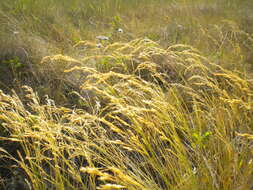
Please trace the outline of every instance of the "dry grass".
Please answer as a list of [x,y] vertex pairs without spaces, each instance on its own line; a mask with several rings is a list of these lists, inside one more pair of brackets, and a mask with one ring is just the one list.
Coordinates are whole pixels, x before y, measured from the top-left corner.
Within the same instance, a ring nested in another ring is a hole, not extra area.
[[[20,168],[18,175],[24,184],[29,184],[34,189],[143,189],[238,189],[247,190],[253,187],[252,148],[252,100],[253,96],[252,82],[229,71],[201,56],[198,51],[189,46],[183,45],[171,46],[164,50],[159,44],[147,39],[139,39],[124,43],[115,43],[99,49],[90,50],[95,54],[81,59],[77,59],[58,55],[44,58],[41,64],[59,65],[66,65],[66,71],[57,70],[57,75],[68,80],[76,81],[75,86],[79,85],[79,103],[82,109],[72,109],[56,106],[53,100],[46,98],[46,104],[40,103],[40,99],[31,88],[25,87],[26,99],[20,100],[17,95],[7,95],[1,92],[0,97],[1,128],[3,136],[1,138],[1,160],[12,160],[10,174]],[[17,154],[12,154],[7,151],[10,144],[18,146]]]
[[158,190],[169,189],[182,190],[195,189],[248,190],[253,189],[253,126],[252,122],[253,110],[253,81],[249,79],[252,75],[253,22],[250,1],[213,0],[179,1],[128,0],[102,1],[85,0],[61,1],[6,0],[0,2],[0,157],[0,189],[32,189],[36,190],[51,189],[63,190],[90,189]]

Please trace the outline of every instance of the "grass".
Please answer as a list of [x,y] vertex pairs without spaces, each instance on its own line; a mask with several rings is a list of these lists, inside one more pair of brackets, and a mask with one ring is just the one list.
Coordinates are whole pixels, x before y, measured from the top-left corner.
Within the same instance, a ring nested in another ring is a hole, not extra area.
[[[248,190],[253,188],[252,114],[253,84],[251,78],[253,32],[250,8],[253,4],[249,1],[176,1],[106,1],[41,1],[23,0],[0,2],[1,43],[0,66],[0,152],[0,188],[5,189],[73,189],[126,189],[130,190],[191,189],[221,189],[225,190],[236,189]],[[109,40],[99,40],[95,38],[104,34]],[[124,32],[116,32],[120,27]]]

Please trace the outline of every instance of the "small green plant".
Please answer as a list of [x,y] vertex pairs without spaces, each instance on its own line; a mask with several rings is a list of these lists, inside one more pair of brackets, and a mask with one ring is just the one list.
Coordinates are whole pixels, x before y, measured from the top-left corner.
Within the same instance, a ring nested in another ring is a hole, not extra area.
[[5,81],[11,82],[11,78],[15,79],[16,81],[21,80],[21,77],[23,73],[25,66],[25,65],[20,59],[18,56],[15,56],[9,59],[6,59],[0,62],[0,72],[2,72],[2,79]]
[[115,31],[120,28],[122,28],[123,22],[120,16],[114,16],[110,25],[111,25],[111,28]]
[[14,56],[13,58],[1,61],[3,62],[1,63],[8,67],[12,69],[14,71],[18,71],[16,70],[20,69],[24,67],[24,65],[20,60],[18,56]]
[[192,145],[195,147],[206,148],[206,143],[208,143],[209,138],[211,138],[212,133],[208,131],[203,134],[195,133],[192,134],[194,144]]

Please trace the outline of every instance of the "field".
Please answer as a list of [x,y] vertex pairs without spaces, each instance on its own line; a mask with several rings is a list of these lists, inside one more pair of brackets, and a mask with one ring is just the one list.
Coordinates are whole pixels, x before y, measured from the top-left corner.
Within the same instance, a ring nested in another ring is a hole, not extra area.
[[85,0],[0,0],[0,189],[8,190],[138,190],[253,190],[253,1],[247,0]]

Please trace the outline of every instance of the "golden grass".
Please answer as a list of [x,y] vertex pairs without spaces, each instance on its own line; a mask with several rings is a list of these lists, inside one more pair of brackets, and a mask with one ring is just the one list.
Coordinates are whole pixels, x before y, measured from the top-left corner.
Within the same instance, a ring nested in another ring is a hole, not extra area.
[[[26,86],[26,99],[20,100],[15,93],[11,96],[0,92],[0,112],[1,130],[5,135],[1,137],[1,142],[20,145],[17,155],[13,155],[1,148],[1,159],[11,159],[16,167],[21,168],[26,177],[29,184],[35,189],[127,189],[131,190],[176,189],[249,189],[253,187],[252,142],[252,101],[253,95],[252,82],[233,73],[216,64],[212,63],[192,47],[184,45],[178,45],[162,48],[159,44],[147,39],[138,39],[125,43],[115,43],[99,49],[93,50],[95,55],[90,54],[84,58],[73,58],[60,55],[44,58],[41,64],[61,65],[68,70],[55,70],[67,76],[72,73],[72,81],[77,75],[80,93],[75,92],[80,98],[80,109],[73,109],[57,106],[52,99],[46,98],[46,104],[42,104],[40,99],[32,89]],[[82,79],[79,75],[86,75]]]
[[[253,39],[252,32],[252,14],[250,1],[211,0],[207,2],[201,0],[189,2],[184,0],[175,2],[145,0],[87,1],[75,0],[50,1],[14,0],[0,2],[0,85],[0,137],[0,189],[16,189],[24,186],[28,189],[68,189],[107,189],[149,190],[176,189],[180,190],[197,189],[248,190],[253,188],[253,126],[252,122],[253,104],[253,82],[245,76],[252,76],[251,71]],[[104,42],[95,37],[104,35],[110,39]],[[121,33],[117,32],[119,28],[123,29]]]

